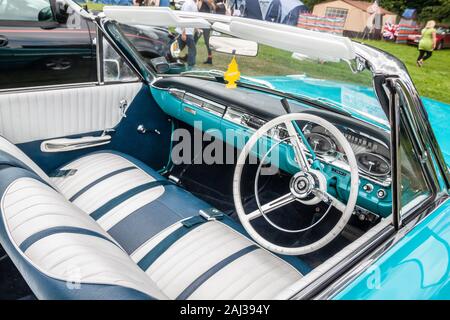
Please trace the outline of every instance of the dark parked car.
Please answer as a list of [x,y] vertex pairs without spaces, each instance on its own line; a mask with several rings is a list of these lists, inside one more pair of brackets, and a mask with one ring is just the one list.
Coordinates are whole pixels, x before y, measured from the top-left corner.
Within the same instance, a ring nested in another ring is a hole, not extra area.
[[[448,27],[438,27],[436,30],[436,50],[438,50],[446,48],[450,48],[450,28]],[[421,36],[420,34],[413,34],[408,36],[408,38],[407,43],[411,45],[416,45],[417,46],[420,40]]]
[[[11,88],[13,83],[26,87],[72,83],[93,82],[97,81],[97,73],[92,71],[96,68],[96,30],[91,20],[73,12],[67,12],[65,7],[60,8],[58,2],[53,0],[0,0],[0,89]],[[171,53],[171,46],[174,42],[175,36],[165,28],[141,27],[122,25],[122,31],[133,45],[148,61],[157,57],[164,57],[170,62],[175,62],[174,54]]]

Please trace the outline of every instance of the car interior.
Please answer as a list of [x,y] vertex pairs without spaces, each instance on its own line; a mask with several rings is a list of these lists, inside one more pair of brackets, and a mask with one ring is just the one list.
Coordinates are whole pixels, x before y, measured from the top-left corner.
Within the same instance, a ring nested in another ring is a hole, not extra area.
[[[167,76],[155,78],[150,85],[143,83],[126,62],[116,70],[111,60],[104,61],[106,83],[10,91],[0,94],[0,192],[1,196],[0,251],[0,295],[15,299],[285,299],[294,296],[300,282],[308,283],[323,264],[334,259],[359,239],[390,219],[392,208],[389,130],[307,100],[281,97],[247,85],[229,91],[223,83],[200,77]],[[239,160],[245,150],[250,157],[251,147],[247,147],[255,132],[270,125],[271,121],[290,114],[303,115],[291,121],[299,127],[314,150],[304,150],[306,165],[322,173],[309,176],[298,176],[299,159],[289,126],[277,124],[264,136],[282,148],[282,160],[273,174],[261,175],[261,170],[267,166],[263,155],[257,154],[256,161]],[[403,199],[408,202],[427,190],[418,164],[408,140],[401,141]],[[309,192],[303,198],[302,182],[311,180],[331,194],[323,197]],[[273,204],[291,190],[303,201],[290,201],[268,213],[266,204]],[[199,161],[208,151],[215,158],[215,163]],[[240,139],[224,140],[225,132],[232,132]],[[175,153],[187,161],[173,162]],[[255,216],[243,223],[245,212]],[[110,81],[123,75],[123,81]],[[226,159],[232,153],[233,162]]]

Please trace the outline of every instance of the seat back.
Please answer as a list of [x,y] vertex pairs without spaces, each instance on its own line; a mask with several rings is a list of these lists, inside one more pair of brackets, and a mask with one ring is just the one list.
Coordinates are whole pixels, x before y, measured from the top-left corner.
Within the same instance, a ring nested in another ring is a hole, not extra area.
[[[162,299],[168,298],[157,287],[155,283],[137,266],[125,252],[91,217],[64,198],[48,181],[48,176],[23,153],[5,139],[0,138],[0,151],[6,155],[0,165],[0,242],[37,297],[43,299],[149,299],[153,298]],[[12,160],[7,164],[8,156]]]
[[33,160],[28,157],[28,156],[12,143],[2,136],[0,136],[0,153],[2,153],[9,157],[21,162],[37,175],[43,180],[47,183],[52,184],[48,176],[39,166],[35,164]]

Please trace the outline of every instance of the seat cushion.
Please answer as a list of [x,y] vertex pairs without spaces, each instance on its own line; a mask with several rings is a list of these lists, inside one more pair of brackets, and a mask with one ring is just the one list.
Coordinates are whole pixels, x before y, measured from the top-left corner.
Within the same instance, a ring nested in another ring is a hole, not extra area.
[[149,299],[154,298],[165,299],[166,297],[151,280],[130,258],[111,236],[104,231],[95,221],[78,208],[69,202],[59,193],[32,173],[20,168],[9,167],[0,169],[0,193],[1,197],[0,210],[0,242],[7,252],[37,297],[43,299]]
[[211,208],[208,204],[175,185],[170,183],[162,176],[141,162],[129,156],[113,151],[106,151],[91,154],[76,160],[64,166],[60,170],[76,169],[76,173],[72,176],[57,178],[51,178],[53,182],[67,199],[94,218],[100,226],[115,238],[129,254],[153,236],[162,230],[183,219],[198,215],[200,210]]
[[[196,227],[187,228],[180,222],[162,231],[131,254],[132,259],[142,268],[164,293],[171,299],[272,299],[285,288],[302,278],[302,274],[295,268],[279,257],[258,246],[252,241],[236,230],[234,221],[225,216],[224,220],[204,222]],[[165,250],[158,253],[161,244]],[[163,244],[169,242],[169,247]]]
[[200,212],[215,212],[210,206],[167,180],[141,162],[114,151],[93,153],[65,165],[58,173],[71,169],[71,175],[50,178],[29,159],[12,145],[5,149],[0,146],[0,151],[7,150],[0,165],[0,241],[38,298],[47,299],[238,299],[271,299],[302,277],[307,267],[301,263],[294,265],[260,247],[247,237],[238,223],[226,216],[221,221],[208,221],[199,216]]
[[[223,221],[206,223],[191,231],[186,229],[186,235],[180,238],[174,237],[172,233],[184,228],[182,221],[199,215],[200,210],[209,211],[212,207],[174,184],[164,184],[132,196],[124,202],[117,203],[118,208],[113,208],[96,221],[127,251],[132,258],[151,278],[167,297],[174,299],[179,298],[206,299],[210,298],[225,299],[245,299],[272,298],[284,288],[301,278],[310,269],[296,258],[288,260],[297,262],[290,265],[283,259],[259,247],[246,236],[245,231],[237,222],[227,217]],[[86,212],[93,212],[119,194],[127,193],[130,189],[156,181],[167,181],[162,176],[141,162],[120,153],[109,151],[89,155],[63,166],[61,170],[74,169],[78,171],[72,176],[61,178],[51,178],[53,182],[67,198]],[[140,262],[167,237],[177,240],[169,247],[165,248],[164,253],[149,266]],[[220,270],[205,278],[204,274],[216,265],[228,261],[229,257],[238,254],[242,249],[241,256],[223,266]],[[248,246],[256,249],[249,252],[244,251]],[[195,280],[200,277],[204,280],[200,283]],[[121,191],[113,190],[116,185]]]

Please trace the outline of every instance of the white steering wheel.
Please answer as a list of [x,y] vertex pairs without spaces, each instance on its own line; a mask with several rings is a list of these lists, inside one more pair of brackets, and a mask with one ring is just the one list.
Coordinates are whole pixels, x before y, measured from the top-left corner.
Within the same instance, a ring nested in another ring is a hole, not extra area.
[[[344,228],[352,215],[357,200],[358,192],[359,178],[357,162],[353,150],[345,137],[334,125],[320,117],[305,113],[291,113],[276,118],[266,123],[253,134],[240,153],[233,178],[233,197],[238,216],[243,226],[251,237],[264,248],[283,255],[301,255],[316,251],[326,245],[338,236]],[[327,180],[320,170],[312,169],[305,152],[307,147],[299,135],[296,121],[314,123],[322,127],[335,137],[345,154],[350,168],[350,192],[346,205],[327,192]],[[265,162],[266,157],[274,147],[288,139],[294,150],[296,162],[301,169],[291,179],[289,184],[290,192],[262,206],[259,200],[257,182],[262,164]],[[332,206],[343,213],[336,224],[328,233],[318,240],[306,245],[295,247],[288,247],[280,246],[269,241],[260,235],[253,226],[251,221],[259,217],[263,216],[267,222],[280,231],[292,233],[302,232],[310,229],[319,223],[327,214]],[[262,158],[256,174],[255,183],[255,196],[258,209],[250,213],[246,213],[243,206],[241,194],[241,177],[246,161],[259,139],[271,137],[267,133],[284,125],[289,136],[274,144]],[[313,205],[322,201],[329,204],[329,208],[323,216],[311,226],[303,229],[292,230],[280,227],[270,220],[267,214],[295,201],[308,205]]]

